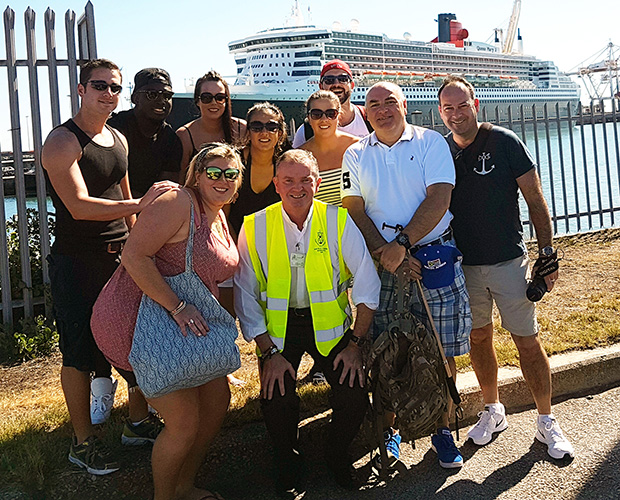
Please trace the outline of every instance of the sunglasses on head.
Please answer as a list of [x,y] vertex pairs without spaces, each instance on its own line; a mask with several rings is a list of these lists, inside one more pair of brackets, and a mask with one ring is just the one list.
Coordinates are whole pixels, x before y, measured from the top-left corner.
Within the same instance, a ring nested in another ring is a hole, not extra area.
[[98,91],[104,91],[110,88],[111,94],[116,95],[122,91],[122,85],[112,83],[110,84],[102,80],[90,80],[86,83],[90,83],[92,88]]
[[343,74],[343,75],[332,76],[332,75],[325,76],[321,79],[321,83],[328,85],[332,85],[338,82],[342,84],[345,84],[350,82],[351,81],[351,77],[347,74]]
[[219,104],[225,103],[227,99],[226,93],[219,93],[214,95],[209,92],[205,92],[200,94],[199,99],[204,104],[210,104],[214,100]]
[[154,101],[161,97],[165,100],[169,100],[174,96],[174,92],[162,90],[140,90],[135,93],[141,93],[145,95],[146,99],[150,101]]
[[224,178],[229,181],[234,181],[238,178],[240,174],[240,170],[235,168],[229,168],[224,170],[218,167],[212,166],[208,166],[204,167],[200,167],[197,172],[199,173],[205,172],[208,178],[215,181],[220,179],[224,174]]
[[325,110],[315,109],[310,109],[307,114],[310,118],[314,120],[319,120],[324,116],[328,119],[333,120],[337,118],[339,113],[338,109],[329,109]]
[[275,121],[270,121],[265,123],[258,121],[251,121],[248,125],[248,129],[253,132],[257,133],[261,132],[265,130],[272,133],[277,131],[281,128],[279,123]]

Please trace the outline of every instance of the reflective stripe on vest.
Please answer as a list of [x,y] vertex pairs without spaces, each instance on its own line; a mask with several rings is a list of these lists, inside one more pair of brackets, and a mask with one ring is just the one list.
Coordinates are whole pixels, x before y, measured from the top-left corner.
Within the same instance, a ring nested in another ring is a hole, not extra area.
[[[347,214],[346,210],[314,200],[313,216],[311,222],[309,244],[306,255],[304,271],[312,315],[317,349],[323,356],[327,356],[333,347],[337,344],[351,324],[351,316],[347,293],[348,284],[351,274],[344,261],[341,250],[341,241]],[[259,301],[264,311],[270,337],[279,349],[283,349],[286,331],[291,283],[290,257],[288,252],[280,202],[245,218],[244,224],[250,257],[257,279],[259,290]]]

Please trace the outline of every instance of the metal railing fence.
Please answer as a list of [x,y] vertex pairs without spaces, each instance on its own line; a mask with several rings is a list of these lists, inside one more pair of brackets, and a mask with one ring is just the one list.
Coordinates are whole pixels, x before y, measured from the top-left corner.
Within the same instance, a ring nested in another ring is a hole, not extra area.
[[[66,67],[72,115],[77,113],[79,104],[77,89],[78,75],[77,70],[79,61],[96,58],[96,49],[93,6],[90,1],[86,4],[84,13],[76,23],[76,14],[70,10],[66,12],[64,20],[67,55],[64,59],[58,58],[56,48],[55,13],[49,7],[44,14],[44,24],[46,48],[46,58],[38,58],[36,46],[36,13],[29,7],[24,14],[24,25],[26,58],[18,58],[16,41],[15,12],[8,6],[3,14],[5,39],[6,59],[0,59],[0,67],[6,68],[11,134],[11,146],[17,211],[22,297],[16,300],[12,298],[7,235],[6,231],[0,231],[0,283],[2,290],[2,324],[13,323],[13,309],[22,307],[24,317],[32,317],[35,303],[45,303],[43,297],[33,300],[31,271],[26,210],[26,191],[18,83],[29,89],[29,104],[33,144],[36,182],[36,193],[40,231],[41,255],[48,255],[50,246],[45,180],[41,166],[42,134],[41,93],[38,68],[47,67],[52,126],[61,124],[59,84],[59,67]],[[4,181],[0,185],[0,224],[6,228],[5,196]],[[49,284],[47,261],[42,259],[43,284]],[[27,78],[22,79],[18,67],[27,67]],[[79,57],[76,51],[76,26],[78,35]],[[45,315],[50,316],[49,305],[45,304]],[[8,150],[0,143],[0,150]]]
[[[620,147],[618,129],[620,114],[619,100],[609,98],[591,103],[586,107],[572,103],[530,106],[507,104],[482,106],[479,118],[512,129],[526,144],[536,159],[545,197],[549,205],[555,235],[586,231],[615,226],[620,222]],[[24,317],[32,317],[35,305],[45,303],[43,296],[33,300],[26,210],[25,163],[32,161],[23,154],[18,82],[22,83],[19,67],[27,67],[27,77],[22,80],[28,88],[36,183],[36,194],[40,231],[41,255],[48,255],[50,246],[46,189],[41,163],[42,135],[41,91],[38,69],[47,67],[51,121],[54,127],[61,123],[59,68],[66,68],[72,115],[78,112],[77,69],[80,61],[97,57],[93,5],[88,1],[83,14],[77,22],[73,11],[67,11],[64,18],[67,56],[59,60],[56,51],[55,14],[50,8],[44,14],[46,56],[40,60],[36,50],[35,13],[29,7],[24,14],[26,49],[26,58],[18,59],[15,38],[15,12],[8,7],[4,12],[6,59],[0,59],[0,67],[6,67],[11,129],[12,151],[20,249],[21,282],[22,298],[12,298],[7,236],[6,231],[0,231],[0,274],[2,323],[12,323],[14,309],[23,308]],[[447,133],[435,110],[425,114],[410,115],[410,121]],[[0,186],[0,223],[6,226],[4,181]],[[522,200],[522,216],[529,238],[536,236],[528,219],[527,207]],[[47,262],[42,260],[43,284],[49,284]],[[45,304],[48,317],[50,312]]]
[[[481,121],[487,121],[510,129],[522,139],[535,159],[552,219],[554,234],[559,235],[594,230],[616,226],[620,223],[620,143],[619,135],[620,103],[619,98],[608,98],[591,102],[589,106],[577,105],[570,103],[550,105],[481,106],[479,117]],[[412,116],[412,123],[423,123],[445,135],[447,130],[435,112],[431,111],[426,116]],[[525,202],[521,199],[521,213],[528,237],[535,237]]]

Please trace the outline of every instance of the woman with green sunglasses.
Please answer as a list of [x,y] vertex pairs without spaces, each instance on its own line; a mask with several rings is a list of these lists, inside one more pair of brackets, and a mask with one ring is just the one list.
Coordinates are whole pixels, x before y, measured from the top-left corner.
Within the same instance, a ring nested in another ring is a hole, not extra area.
[[[129,356],[143,293],[166,309],[178,327],[177,335],[209,336],[209,317],[205,318],[194,304],[181,300],[165,280],[163,276],[177,276],[185,271],[189,235],[193,234],[192,254],[193,270],[215,298],[234,316],[232,305],[232,288],[220,288],[221,283],[231,279],[236,269],[239,257],[236,246],[230,235],[222,209],[235,195],[242,181],[243,165],[237,151],[225,143],[208,144],[197,154],[189,165],[185,187],[169,191],[145,208],[132,230],[124,248],[121,265],[103,289],[93,309],[91,327],[98,346],[113,366],[125,371],[133,371]],[[148,440],[153,442],[152,463],[155,499],[192,498],[221,498],[194,485],[195,475],[203,463],[209,444],[219,431],[229,405],[230,393],[226,375],[196,386],[189,382],[187,387],[148,399],[149,404],[158,411],[166,423],[162,431]],[[190,230],[192,209],[194,211],[192,232]],[[160,367],[164,371],[166,361],[162,359]]]

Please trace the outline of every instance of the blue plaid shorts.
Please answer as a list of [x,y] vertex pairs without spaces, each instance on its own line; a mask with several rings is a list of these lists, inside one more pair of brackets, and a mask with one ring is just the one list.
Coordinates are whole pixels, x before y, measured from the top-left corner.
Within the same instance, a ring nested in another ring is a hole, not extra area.
[[[437,289],[427,289],[422,283],[422,288],[430,309],[435,326],[440,336],[445,355],[450,358],[468,353],[470,349],[469,339],[472,326],[472,319],[468,294],[465,284],[465,277],[459,261],[455,265],[455,280],[451,285]],[[394,319],[394,309],[396,276],[384,269],[380,269],[381,287],[379,306],[374,315],[372,331],[373,339],[377,338],[388,326]],[[432,332],[426,310],[419,294],[419,289],[416,282],[412,280],[409,285],[411,298],[410,303],[410,312]]]

